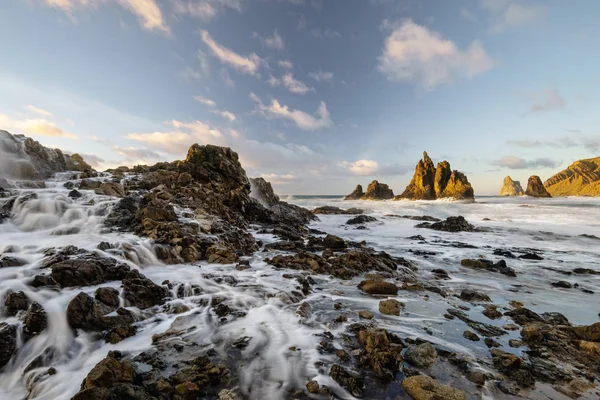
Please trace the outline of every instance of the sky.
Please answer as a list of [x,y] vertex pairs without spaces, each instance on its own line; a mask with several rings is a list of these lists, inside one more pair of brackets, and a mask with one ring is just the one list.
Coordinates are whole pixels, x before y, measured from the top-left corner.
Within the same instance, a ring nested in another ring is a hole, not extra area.
[[498,193],[505,175],[525,183],[533,173],[545,180],[578,159],[600,156],[600,46],[599,1],[579,0],[576,4],[558,0],[4,0],[0,1],[0,128],[35,138],[43,144],[82,154],[96,169],[183,159],[191,143],[227,145],[237,152],[249,176],[269,179],[279,194],[348,194],[359,183],[365,187],[373,178],[388,184],[398,194],[404,191],[424,150],[436,162],[448,160],[453,168],[466,173],[478,196]]

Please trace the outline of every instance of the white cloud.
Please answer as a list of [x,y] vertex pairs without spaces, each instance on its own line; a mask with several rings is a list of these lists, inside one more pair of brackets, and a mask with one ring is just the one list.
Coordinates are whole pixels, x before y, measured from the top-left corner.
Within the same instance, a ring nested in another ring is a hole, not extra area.
[[302,82],[295,79],[292,73],[286,73],[281,79],[283,84],[291,93],[303,95],[311,91],[315,91],[315,89],[306,85]]
[[[112,148],[115,153],[123,158],[125,162],[142,163],[146,163],[154,161],[161,160],[162,156],[158,152],[144,148],[130,147],[120,147],[116,145],[112,147]],[[83,158],[87,161],[87,158]]]
[[309,73],[309,76],[313,79],[318,82],[330,82],[333,78],[334,75],[333,72],[329,72],[317,71],[318,72]]
[[343,167],[349,170],[352,174],[362,176],[367,176],[372,175],[378,171],[380,165],[376,161],[363,159],[364,160],[358,160],[354,162],[349,162],[345,161],[339,164]]
[[300,110],[290,110],[288,106],[282,105],[275,99],[272,99],[271,104],[267,105],[263,104],[260,98],[253,93],[250,93],[250,98],[257,103],[257,109],[259,113],[268,118],[285,119],[294,122],[298,128],[305,130],[316,130],[331,127],[333,123],[331,119],[325,103],[321,102],[314,116]]
[[265,179],[267,181],[273,184],[286,185],[291,183],[296,180],[296,176],[292,174],[278,174],[273,173],[269,174],[261,174],[261,177]]
[[527,160],[514,156],[504,156],[502,159],[492,161],[491,164],[494,165],[511,169],[529,169],[550,168],[554,168],[558,167],[562,163],[559,161],[555,161],[548,158],[540,158],[532,160]]
[[243,56],[223,46],[212,39],[212,38],[206,30],[202,30],[200,33],[202,41],[207,45],[212,52],[214,56],[218,58],[223,63],[237,70],[242,73],[250,75],[256,75],[261,62],[260,58],[254,53],[247,56]]
[[481,7],[488,13],[491,26],[490,29],[493,32],[500,32],[510,28],[520,26],[544,16],[546,12],[546,6],[539,4],[523,4],[508,0],[481,0]]
[[285,44],[282,37],[278,33],[276,29],[272,36],[263,37],[256,32],[253,33],[253,37],[259,39],[264,46],[278,51],[283,51],[285,48]]
[[240,12],[242,11],[242,0],[175,0],[173,6],[174,12],[177,14],[189,15],[192,17],[207,21],[213,19],[217,14],[225,9],[231,9]]
[[136,16],[141,26],[148,31],[156,31],[164,33],[169,33],[169,29],[165,21],[160,8],[154,0],[37,0],[48,6],[60,9],[67,14],[70,18],[75,19],[75,13],[77,10],[95,7],[102,3],[115,3],[128,10]]
[[278,60],[278,65],[282,68],[287,69],[291,69],[293,68],[293,64],[291,61],[287,60],[280,60],[279,62]]
[[386,39],[383,53],[379,58],[379,69],[391,81],[407,81],[416,82],[427,89],[432,89],[441,84],[450,82],[461,77],[471,77],[489,69],[493,66],[493,62],[487,54],[479,41],[474,41],[468,49],[460,50],[452,40],[445,39],[438,33],[430,30],[426,27],[417,24],[409,19],[400,24],[392,24],[385,20],[384,27],[392,28],[392,32]]
[[230,121],[231,122],[235,121],[237,119],[235,114],[231,112],[227,111],[216,110],[212,110],[211,113],[219,115],[224,118]]
[[534,95],[534,103],[531,107],[531,112],[540,112],[556,110],[564,109],[566,107],[566,103],[564,99],[558,91],[554,89],[547,89],[540,95]]
[[271,75],[270,75],[268,80],[267,81],[267,82],[270,86],[275,87],[281,85],[281,80]]
[[13,132],[11,133],[18,133],[30,136],[36,136],[57,137],[69,139],[77,139],[79,138],[75,135],[57,127],[54,123],[42,118],[24,119],[14,119],[7,115],[0,113],[0,127]]
[[220,74],[220,76],[226,86],[230,88],[234,88],[235,86],[235,82],[230,76],[227,70],[225,69],[221,69]]
[[193,96],[194,100],[195,100],[207,106],[211,107],[215,107],[216,105],[216,103],[212,100],[209,99],[202,96]]
[[50,117],[53,115],[49,111],[36,107],[32,105],[28,105],[27,107],[29,110],[34,112],[44,117]]

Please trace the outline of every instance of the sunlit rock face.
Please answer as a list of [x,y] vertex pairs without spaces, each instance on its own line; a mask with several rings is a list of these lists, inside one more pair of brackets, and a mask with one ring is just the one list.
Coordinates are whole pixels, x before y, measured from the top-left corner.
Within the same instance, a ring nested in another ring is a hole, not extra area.
[[543,183],[547,191],[553,196],[600,196],[600,157],[586,159],[577,161],[564,170],[556,174]]
[[0,177],[5,179],[28,180],[44,179],[49,177],[55,172],[92,170],[91,166],[86,163],[81,156],[77,154],[71,155],[64,154],[61,150],[48,148],[43,146],[38,142],[22,135],[13,135],[6,131],[0,130]]
[[455,170],[453,171],[448,161],[442,161],[435,167],[433,162],[426,152],[423,153],[423,159],[418,162],[415,169],[415,173],[411,181],[402,194],[393,198],[396,200],[404,199],[419,200],[432,200],[444,198],[452,198],[456,200],[474,199],[474,191],[465,174]]
[[393,191],[389,188],[387,184],[379,183],[376,179],[369,184],[369,185],[365,194],[360,198],[363,200],[384,200],[393,199],[394,195]]
[[519,196],[525,194],[519,181],[515,181],[508,175],[503,182],[503,186],[500,192],[500,196]]

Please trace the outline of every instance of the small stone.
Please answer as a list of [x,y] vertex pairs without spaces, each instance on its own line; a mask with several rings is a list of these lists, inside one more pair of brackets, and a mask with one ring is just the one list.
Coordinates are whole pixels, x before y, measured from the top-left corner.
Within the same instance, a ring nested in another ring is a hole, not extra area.
[[474,341],[480,341],[480,337],[472,331],[466,330],[465,332],[464,330],[463,337],[464,337],[469,340]]
[[394,299],[390,299],[388,300],[384,300],[379,303],[379,310],[382,314],[399,316],[400,315],[401,307],[404,305],[398,301]]
[[370,319],[374,318],[374,314],[371,312],[367,310],[362,310],[358,312],[360,318],[366,319],[370,320]]
[[436,362],[438,355],[437,350],[429,343],[426,342],[418,345],[413,345],[409,346],[404,355],[405,360],[415,366],[420,367],[427,367],[432,366]]
[[361,282],[358,286],[359,289],[365,293],[373,295],[396,295],[398,292],[398,288],[395,284],[384,281],[366,280]]

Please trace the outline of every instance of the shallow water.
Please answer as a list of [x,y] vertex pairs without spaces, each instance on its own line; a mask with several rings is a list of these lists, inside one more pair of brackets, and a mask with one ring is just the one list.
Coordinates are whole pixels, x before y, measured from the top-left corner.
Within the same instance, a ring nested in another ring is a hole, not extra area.
[[[178,340],[197,345],[198,354],[185,354],[190,359],[213,348],[235,373],[240,392],[250,399],[284,399],[291,388],[303,388],[309,378],[330,386],[340,398],[352,398],[327,375],[328,369],[319,368],[316,362],[332,363],[333,355],[319,353],[319,334],[327,330],[335,334],[334,346],[342,348],[339,336],[350,323],[359,321],[356,310],[372,310],[380,326],[405,338],[423,337],[442,348],[476,357],[489,356],[489,351],[483,342],[468,342],[461,336],[466,327],[461,321],[448,321],[442,315],[453,305],[465,304],[455,297],[444,298],[432,293],[400,292],[397,298],[407,305],[400,318],[378,314],[379,299],[364,295],[355,287],[361,278],[344,282],[325,276],[314,276],[313,292],[304,300],[293,299],[298,282],[283,276],[291,271],[275,270],[263,261],[270,253],[259,252],[250,258],[251,268],[240,272],[231,265],[164,265],[155,258],[150,240],[126,233],[110,232],[102,223],[116,199],[84,191],[81,199],[71,199],[62,184],[68,175],[61,175],[44,189],[20,190],[21,198],[13,207],[14,218],[0,225],[0,253],[24,260],[25,266],[0,268],[0,306],[9,292],[21,290],[44,307],[49,317],[48,329],[24,343],[20,343],[17,353],[0,373],[0,398],[68,399],[77,392],[87,373],[111,350],[120,350],[135,355],[152,348],[152,336],[173,327],[189,329]],[[471,204],[455,202],[344,202],[336,198],[293,198],[291,202],[309,208],[324,205],[361,207],[380,221],[368,224],[368,230],[357,230],[344,224],[348,216],[321,216],[311,227],[355,241],[365,241],[368,245],[412,261],[426,277],[433,268],[445,268],[453,279],[439,283],[451,294],[469,286],[484,291],[500,306],[516,299],[538,312],[555,311],[563,313],[574,323],[589,324],[598,321],[600,276],[566,276],[555,271],[569,271],[578,267],[600,270],[600,239],[578,236],[584,234],[600,237],[600,199],[571,199],[487,198]],[[172,299],[165,307],[156,309],[138,324],[138,334],[113,346],[92,334],[70,329],[66,319],[66,305],[80,290],[92,295],[99,286],[121,287],[118,281],[92,287],[63,289],[59,291],[31,288],[27,283],[37,274],[46,249],[72,245],[116,258],[137,269],[158,284],[167,280],[174,284]],[[460,259],[483,256],[495,260],[492,251],[497,248],[508,249],[517,254],[534,249],[545,257],[543,261],[507,260],[508,265],[518,271],[517,279],[484,271],[471,271],[460,266]],[[489,229],[482,233],[446,233],[414,228],[418,221],[385,216],[389,214],[429,215],[441,218],[461,214],[478,227]],[[214,314],[209,305],[216,298],[240,313],[223,324]],[[405,398],[398,384],[393,384],[374,395],[365,394],[365,398]],[[48,348],[54,348],[54,355],[47,365],[24,372],[25,368]],[[506,320],[490,321],[481,314],[481,307],[471,305],[470,318],[500,327]],[[300,300],[310,303],[313,311],[305,321],[295,314]],[[564,280],[581,285],[579,289],[554,289],[549,282]],[[9,316],[0,308],[0,321],[21,325],[21,319]],[[96,249],[100,241],[116,244],[117,249],[104,252]],[[245,337],[250,337],[247,347],[232,351],[232,344]],[[184,304],[191,310],[180,314],[166,312],[171,307]],[[256,237],[266,243],[276,241],[273,236],[254,232]],[[348,323],[331,323],[341,313],[348,314]],[[436,253],[425,257],[409,252],[416,249]],[[467,243],[478,248],[452,247],[453,242]],[[513,332],[502,338],[503,343],[520,335]],[[55,376],[43,373],[51,366],[57,369]],[[406,238],[414,235],[423,235],[425,242]],[[32,192],[37,198],[22,202]],[[581,288],[589,289],[596,294],[582,293]],[[180,285],[184,296],[176,298]],[[341,311],[334,308],[335,303],[342,303]]]

